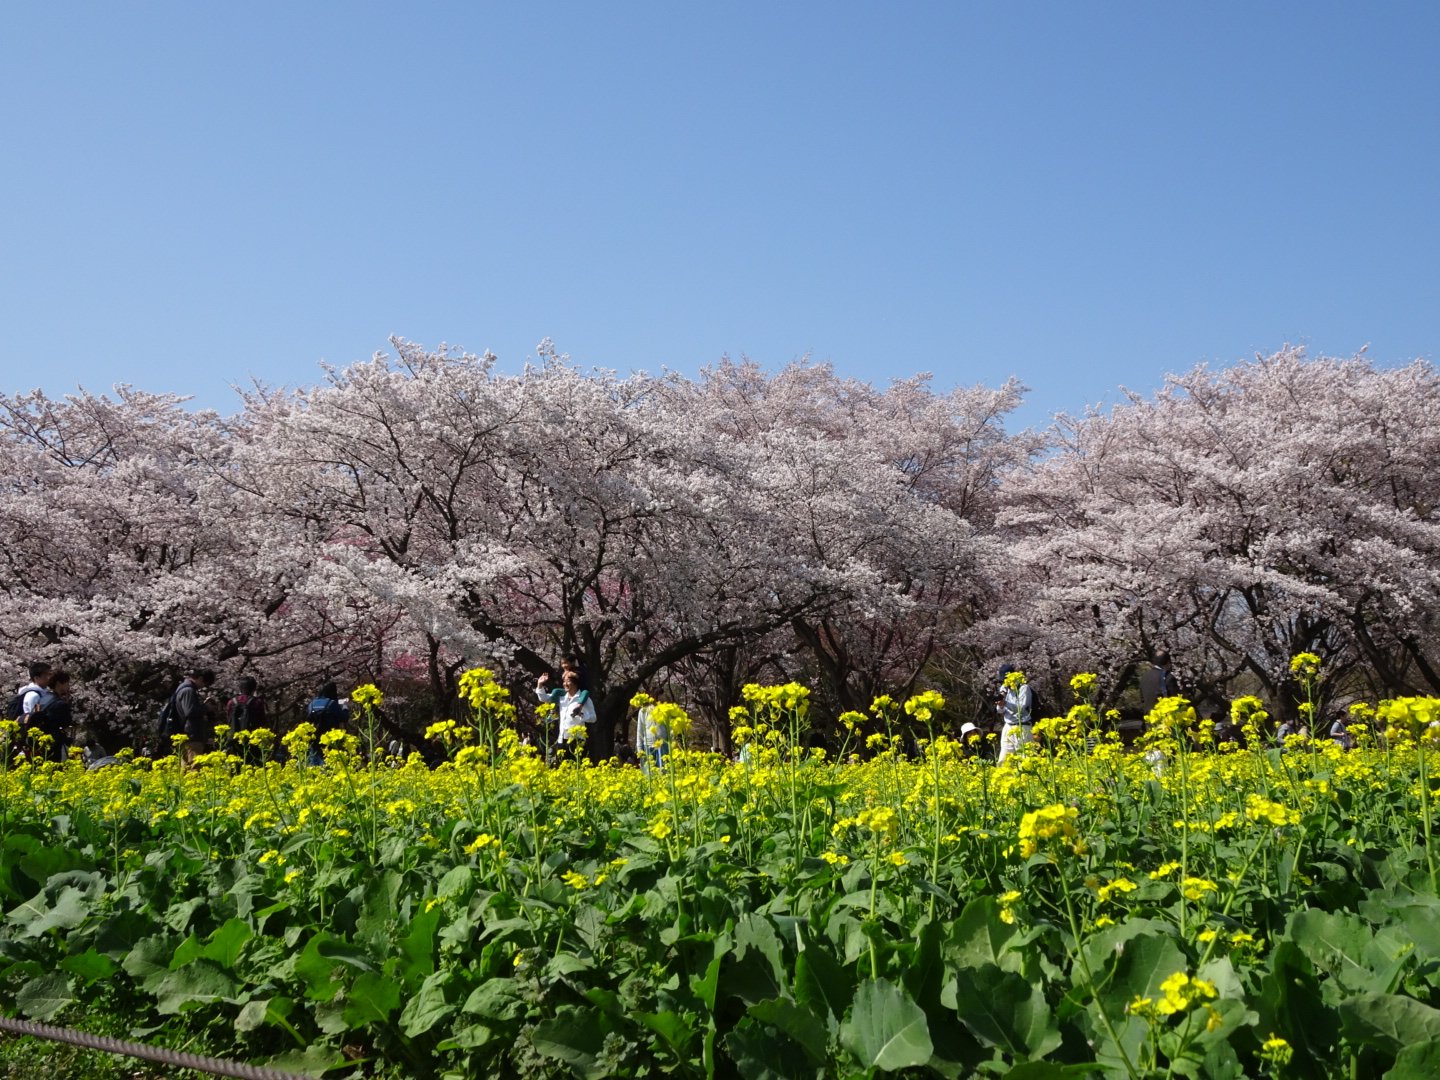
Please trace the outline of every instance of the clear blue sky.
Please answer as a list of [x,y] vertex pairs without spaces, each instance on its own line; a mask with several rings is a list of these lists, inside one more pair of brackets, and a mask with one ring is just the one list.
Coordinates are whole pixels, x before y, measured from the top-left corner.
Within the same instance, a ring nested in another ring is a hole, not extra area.
[[0,6],[0,388],[105,389],[117,382],[183,393],[228,412],[233,382],[316,383],[321,360],[343,365],[385,347],[389,334],[498,352],[505,368],[519,367],[544,336],[584,365],[691,371],[728,353],[775,367],[807,354],[867,380],[932,371],[941,385],[1022,379],[1034,388],[1023,421],[1113,398],[1119,383],[1149,392],[1166,372],[1305,342],[1313,352],[1348,355],[1366,344],[1386,364],[1440,353],[1440,5],[1432,3],[965,3],[909,4],[53,3],[13,0]]

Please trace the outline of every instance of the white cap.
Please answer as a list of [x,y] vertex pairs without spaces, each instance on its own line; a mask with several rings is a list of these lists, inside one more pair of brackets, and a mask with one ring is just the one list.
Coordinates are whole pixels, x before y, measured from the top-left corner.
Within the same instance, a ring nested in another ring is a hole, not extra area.
[[972,722],[967,721],[962,726],[960,730],[962,738],[970,733],[978,731],[977,726]]

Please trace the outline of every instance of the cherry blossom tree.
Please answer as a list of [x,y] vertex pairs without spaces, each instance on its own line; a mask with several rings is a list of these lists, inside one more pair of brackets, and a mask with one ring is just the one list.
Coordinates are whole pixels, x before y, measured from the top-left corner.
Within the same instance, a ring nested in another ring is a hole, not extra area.
[[1307,360],[1300,350],[1291,349],[1215,372],[1203,367],[1171,379],[1156,397],[1058,422],[1054,451],[1006,485],[1000,523],[1011,544],[1010,598],[987,628],[992,637],[1022,647],[1029,662],[1061,670],[1100,666],[1115,685],[1156,645],[1171,645],[1197,694],[1220,694],[1241,683],[1261,688],[1281,707],[1294,702],[1288,658],[1304,650],[1322,656],[1329,688],[1362,685],[1371,692],[1437,691],[1434,614],[1440,594],[1440,530],[1434,462],[1440,436],[1440,382],[1428,363],[1388,371],[1360,358]]
[[[922,488],[964,484],[959,470],[907,467],[892,436],[867,442],[854,435],[884,420],[868,387],[839,384],[828,370],[799,367],[770,380],[756,371],[733,368],[704,380],[581,372],[550,349],[520,376],[497,375],[493,359],[396,342],[396,354],[332,373],[328,386],[270,402],[252,443],[260,499],[281,513],[327,524],[325,576],[339,592],[358,589],[402,610],[426,643],[432,685],[443,698],[458,664],[477,662],[509,663],[533,677],[565,650],[580,654],[596,695],[604,741],[635,690],[684,661],[793,627],[836,626],[847,611],[885,620],[901,616],[930,581],[956,574],[975,538],[970,526]],[[971,433],[975,444],[996,442],[992,430]],[[850,417],[836,408],[854,398]]]
[[57,401],[38,391],[0,399],[0,452],[6,495],[0,502],[0,525],[10,539],[3,547],[3,650],[17,673],[33,658],[75,668],[83,699],[91,712],[142,735],[181,672],[201,666],[220,669],[226,686],[241,673],[254,672],[280,691],[334,662],[334,634],[293,591],[297,546],[278,543],[254,508],[238,497],[229,473],[232,451],[244,438],[244,428],[211,412],[189,412],[180,398],[118,387],[113,395],[75,394]]

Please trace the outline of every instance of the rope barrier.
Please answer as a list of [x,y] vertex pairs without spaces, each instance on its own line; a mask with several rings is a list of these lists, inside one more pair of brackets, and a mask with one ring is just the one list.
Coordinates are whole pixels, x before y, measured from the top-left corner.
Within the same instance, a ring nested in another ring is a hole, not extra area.
[[290,1072],[167,1049],[45,1024],[0,1016],[0,1030],[99,1051],[136,1058],[174,1067],[180,1067],[241,1080],[310,1080],[305,1077]]

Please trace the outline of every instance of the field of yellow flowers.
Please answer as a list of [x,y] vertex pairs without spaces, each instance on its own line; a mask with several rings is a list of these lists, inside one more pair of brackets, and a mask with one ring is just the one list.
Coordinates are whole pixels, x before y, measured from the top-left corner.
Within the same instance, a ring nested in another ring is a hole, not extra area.
[[[663,769],[568,763],[552,768],[513,735],[502,693],[480,675],[469,682],[472,717],[431,730],[450,750],[442,767],[369,755],[355,735],[327,735],[323,765],[305,766],[306,729],[288,735],[289,762],[254,764],[272,749],[268,732],[185,765],[181,756],[102,767],[9,762],[0,778],[0,1004],[23,1016],[88,1027],[101,1015],[154,1042],[336,1077],[634,1076],[853,1077],[887,1074],[1022,1077],[1432,1077],[1440,1073],[1440,915],[1431,827],[1434,698],[1381,702],[1355,750],[1297,739],[1287,748],[1216,749],[1184,700],[1162,700],[1137,751],[1087,735],[1083,705],[1047,725],[1046,738],[996,766],[932,730],[942,703],[934,693],[841,718],[852,740],[835,756],[800,749],[809,705],[804,687],[750,687],[736,720],[740,762],[676,748]],[[679,745],[687,719],[676,706],[657,706]],[[1235,716],[1258,724],[1257,702],[1240,701]],[[919,755],[900,754],[902,729],[919,740]]]

